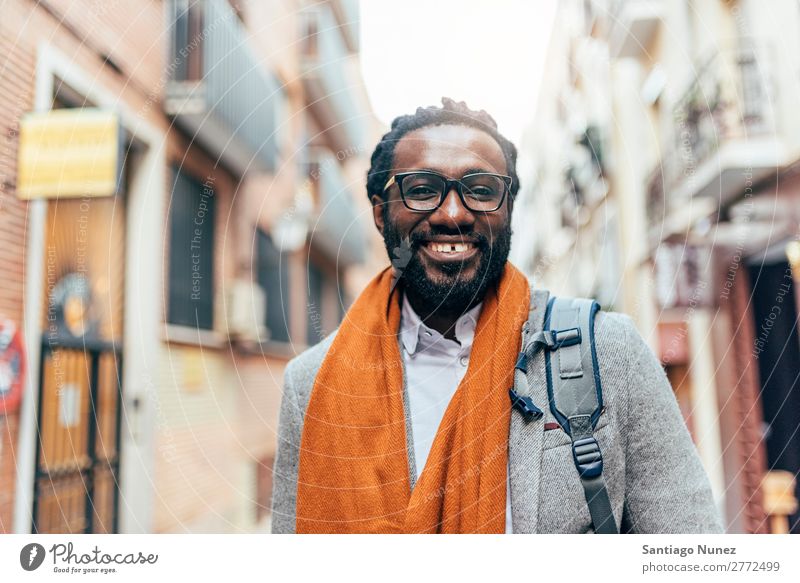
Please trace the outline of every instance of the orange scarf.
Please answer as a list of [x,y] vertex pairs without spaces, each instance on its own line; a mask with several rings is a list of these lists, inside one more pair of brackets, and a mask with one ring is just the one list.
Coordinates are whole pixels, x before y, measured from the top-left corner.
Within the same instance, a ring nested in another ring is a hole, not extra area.
[[525,276],[508,262],[497,288],[488,290],[476,329],[468,370],[447,408],[419,480],[411,492],[403,398],[403,371],[398,342],[400,315],[399,294],[392,293],[393,272],[388,268],[371,281],[349,310],[318,372],[305,415],[298,472],[296,532],[301,533],[504,533],[505,522],[510,404],[507,390],[513,385],[513,369],[519,348],[521,327],[527,317],[530,291]]

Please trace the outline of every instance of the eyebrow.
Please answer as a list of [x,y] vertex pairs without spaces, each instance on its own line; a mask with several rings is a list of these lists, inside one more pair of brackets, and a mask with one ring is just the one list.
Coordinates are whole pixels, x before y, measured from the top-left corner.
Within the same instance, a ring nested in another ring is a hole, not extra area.
[[[493,170],[489,170],[485,168],[469,168],[460,176],[462,177],[471,174],[480,173],[503,174],[497,172]],[[422,168],[418,168],[406,170],[403,172],[413,171],[426,172],[430,172],[435,174],[444,176],[443,172],[430,168],[424,167]]]
[[502,174],[493,170],[490,170],[478,168],[469,168],[461,175],[464,176],[470,174],[479,173],[483,173]]

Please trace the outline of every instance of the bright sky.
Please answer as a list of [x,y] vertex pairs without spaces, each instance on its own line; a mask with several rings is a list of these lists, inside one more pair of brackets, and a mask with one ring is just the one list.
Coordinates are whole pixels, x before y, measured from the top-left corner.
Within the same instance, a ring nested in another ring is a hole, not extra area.
[[417,106],[439,105],[442,96],[463,100],[473,109],[486,109],[498,122],[499,130],[518,145],[526,122],[532,118],[555,10],[555,0],[385,0],[361,0],[361,57],[363,73],[371,103],[379,119],[388,125],[397,115],[413,112]]

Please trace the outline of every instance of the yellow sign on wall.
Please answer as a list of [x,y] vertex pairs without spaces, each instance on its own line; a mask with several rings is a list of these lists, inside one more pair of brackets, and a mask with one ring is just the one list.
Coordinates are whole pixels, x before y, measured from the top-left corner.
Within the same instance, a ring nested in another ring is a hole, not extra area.
[[116,194],[119,185],[121,166],[121,135],[118,115],[112,112],[96,109],[63,109],[46,112],[28,114],[21,120],[17,188],[18,196],[23,199],[98,196],[107,196]]

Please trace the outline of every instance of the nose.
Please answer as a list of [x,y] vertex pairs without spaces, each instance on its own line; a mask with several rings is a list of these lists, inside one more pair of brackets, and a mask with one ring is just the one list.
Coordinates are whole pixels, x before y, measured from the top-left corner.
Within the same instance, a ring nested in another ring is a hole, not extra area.
[[457,226],[460,230],[471,227],[475,222],[475,217],[471,211],[464,206],[455,187],[453,187],[445,194],[445,199],[439,207],[429,217],[429,222],[433,225]]

